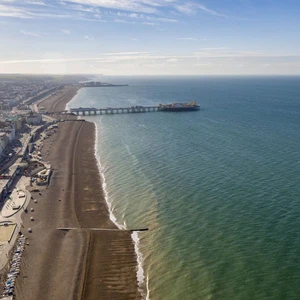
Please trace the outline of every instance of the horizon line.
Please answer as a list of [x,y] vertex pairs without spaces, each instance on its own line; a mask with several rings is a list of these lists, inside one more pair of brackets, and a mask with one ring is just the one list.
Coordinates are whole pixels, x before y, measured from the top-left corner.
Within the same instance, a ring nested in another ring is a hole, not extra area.
[[15,73],[0,73],[0,76],[5,75],[25,75],[46,76],[97,76],[149,76],[147,77],[154,76],[167,76],[171,77],[182,76],[180,77],[189,76],[195,76],[193,77],[200,76],[285,76],[296,77],[300,76],[300,72],[299,74],[282,74],[278,73],[274,74],[267,74],[269,73],[261,74],[256,73],[250,74],[112,74],[90,73],[19,73],[13,72]]

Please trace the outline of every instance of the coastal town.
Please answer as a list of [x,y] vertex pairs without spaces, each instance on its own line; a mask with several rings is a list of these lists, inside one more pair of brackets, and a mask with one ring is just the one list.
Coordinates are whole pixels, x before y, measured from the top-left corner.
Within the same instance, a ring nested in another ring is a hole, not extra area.
[[[58,79],[50,76],[19,76],[11,78],[0,78],[0,255],[0,299],[54,299],[52,288],[56,287],[60,299],[69,299],[73,295],[82,294],[84,299],[89,299],[100,292],[112,299],[138,299],[140,295],[137,287],[136,272],[136,258],[130,232],[118,230],[109,218],[94,153],[94,142],[95,130],[93,124],[82,119],[77,119],[73,113],[66,114],[65,107],[83,85],[76,84],[82,78],[72,76]],[[71,290],[65,291],[63,286],[58,287],[61,274],[61,268],[65,269],[64,276],[68,276]],[[102,267],[106,268],[104,272],[98,268],[96,262],[102,261]],[[77,173],[74,179],[74,171],[82,169],[81,174]],[[70,227],[72,231],[65,233],[65,227]],[[87,157],[80,156],[84,148]],[[87,228],[100,229],[92,233]],[[120,269],[127,270],[118,275]],[[98,257],[100,248],[102,255]],[[49,268],[53,269],[50,276]],[[116,241],[120,246],[115,246]]]
[[[49,182],[52,171],[51,165],[42,158],[41,151],[43,144],[43,140],[48,139],[57,128],[57,119],[45,115],[46,111],[42,107],[38,108],[37,103],[54,94],[62,88],[61,84],[59,85],[49,78],[33,77],[27,77],[10,78],[4,80],[0,80],[0,107],[1,111],[0,118],[0,199],[1,203],[0,228],[0,265],[3,289],[2,296],[13,296],[15,291],[15,281],[20,272],[21,247],[23,252],[26,239],[23,233],[24,229],[21,218],[22,213],[34,212],[34,208],[28,209],[29,202],[38,203],[33,199],[32,192],[39,191],[38,186],[46,186]],[[17,240],[17,247],[14,251],[14,255],[11,258],[11,252]],[[32,228],[28,227],[27,232],[32,232]],[[34,216],[31,216],[29,220],[34,221]],[[9,271],[5,273],[8,264]]]

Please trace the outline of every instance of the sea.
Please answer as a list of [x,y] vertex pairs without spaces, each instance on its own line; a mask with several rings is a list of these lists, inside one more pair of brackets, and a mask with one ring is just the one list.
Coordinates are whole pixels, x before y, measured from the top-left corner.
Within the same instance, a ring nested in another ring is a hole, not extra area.
[[149,228],[149,231],[132,234],[137,254],[139,287],[144,299],[163,300],[300,300],[300,77],[226,76],[196,77],[113,77],[103,76],[97,80],[118,84],[130,84],[124,87],[82,88],[69,104],[69,107],[93,107],[97,108],[157,105],[161,103],[197,101],[202,110],[194,112],[158,112],[88,116],[83,118],[96,124],[97,136],[95,151],[98,161],[111,219],[121,228]]

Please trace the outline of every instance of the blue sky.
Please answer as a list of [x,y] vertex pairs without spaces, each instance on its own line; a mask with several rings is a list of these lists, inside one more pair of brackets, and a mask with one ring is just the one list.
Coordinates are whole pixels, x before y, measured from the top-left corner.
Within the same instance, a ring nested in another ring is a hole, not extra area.
[[131,75],[178,74],[182,75],[229,74],[300,74],[300,0],[205,0],[201,1],[163,0],[0,0],[0,73],[100,73],[110,75]]

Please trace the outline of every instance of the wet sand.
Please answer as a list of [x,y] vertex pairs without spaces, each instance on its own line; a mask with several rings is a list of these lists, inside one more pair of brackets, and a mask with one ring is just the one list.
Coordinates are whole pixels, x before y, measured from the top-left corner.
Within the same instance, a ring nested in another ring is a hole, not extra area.
[[[95,133],[95,128],[93,123],[82,121],[68,121],[58,123],[59,127],[56,134],[44,142],[43,155],[44,159],[49,160],[54,170],[49,187],[45,189],[41,188],[42,196],[37,193],[32,194],[38,203],[31,202],[29,206],[34,208],[34,212],[23,213],[24,232],[28,239],[29,244],[25,249],[22,260],[21,273],[17,280],[16,289],[16,299],[65,299],[140,299],[141,297],[138,291],[136,273],[137,264],[134,249],[134,245],[129,232],[116,230],[116,226],[110,221],[94,153]],[[65,231],[57,230],[61,227],[76,227],[76,230]],[[93,231],[88,228],[98,228],[113,229],[110,231]],[[28,226],[32,228],[32,234],[27,233]],[[46,150],[50,150],[50,155],[46,157]],[[34,222],[29,221],[31,216],[35,218]]]

